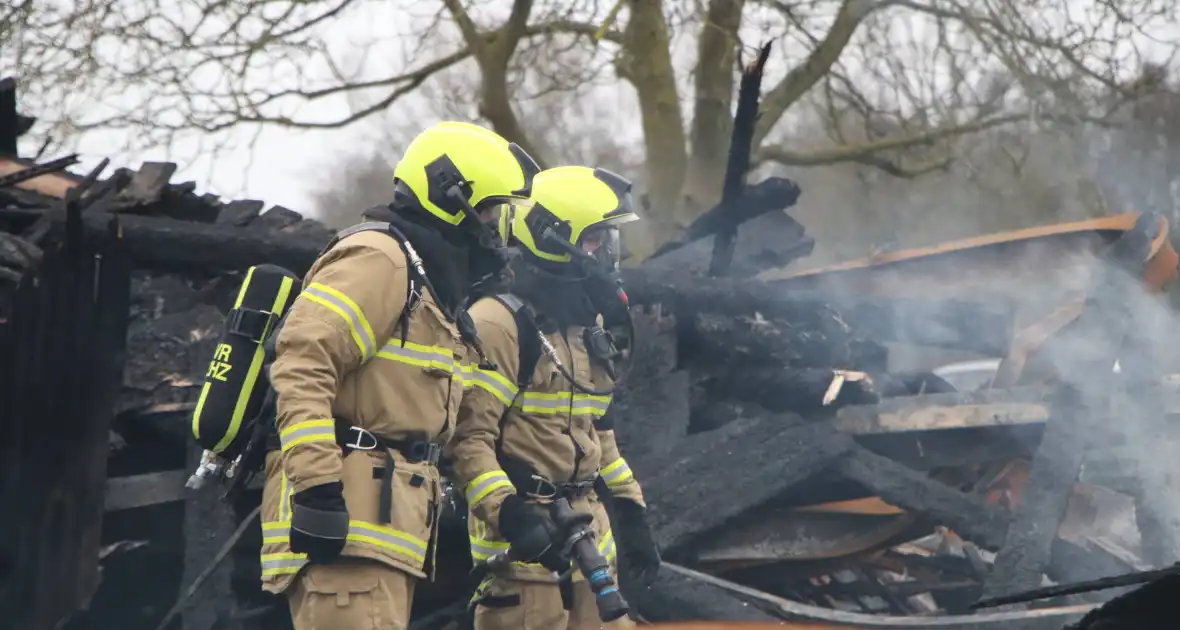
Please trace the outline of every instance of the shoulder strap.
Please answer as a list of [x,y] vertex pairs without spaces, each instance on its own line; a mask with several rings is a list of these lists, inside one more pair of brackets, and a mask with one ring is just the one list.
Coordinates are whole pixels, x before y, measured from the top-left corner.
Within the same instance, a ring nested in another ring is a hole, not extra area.
[[392,223],[381,221],[369,221],[354,225],[339,231],[322,251],[321,256],[343,239],[361,232],[370,231],[382,232],[397,242],[407,259],[408,280],[405,304],[397,322],[401,340],[404,346],[408,333],[409,317],[420,305],[422,298],[422,288],[425,283],[422,276],[423,272],[420,259],[412,250],[407,239]]
[[518,336],[519,366],[517,376],[518,389],[524,390],[531,382],[532,376],[539,361],[542,351],[535,326],[528,312],[529,307],[518,297],[512,294],[498,294],[492,297],[499,302],[513,314],[517,328]]

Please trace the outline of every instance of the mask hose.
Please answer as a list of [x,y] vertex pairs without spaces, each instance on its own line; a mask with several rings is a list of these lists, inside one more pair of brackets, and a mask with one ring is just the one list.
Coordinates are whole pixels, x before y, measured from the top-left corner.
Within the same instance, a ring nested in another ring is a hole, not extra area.
[[[536,331],[543,353],[548,356],[564,379],[577,391],[585,394],[599,396],[610,396],[624,382],[632,367],[632,361],[628,360],[625,371],[615,381],[614,386],[606,389],[597,389],[581,384],[568,369],[561,360],[555,348],[538,326],[530,313],[524,312],[525,317],[532,328]],[[627,326],[632,345],[634,347],[635,332],[634,321],[628,308],[627,313]]]

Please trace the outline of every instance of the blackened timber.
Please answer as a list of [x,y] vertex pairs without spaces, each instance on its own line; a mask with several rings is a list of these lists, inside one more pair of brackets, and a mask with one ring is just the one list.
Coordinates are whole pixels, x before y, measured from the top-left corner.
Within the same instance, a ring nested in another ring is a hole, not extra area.
[[851,439],[837,432],[828,423],[816,423],[786,428],[774,417],[736,421],[718,430],[686,437],[664,456],[652,456],[632,463],[649,499],[649,519],[660,545],[672,558],[698,537],[706,534],[752,508],[765,504],[792,487],[833,466],[854,447]]
[[859,435],[1030,424],[1046,422],[1050,415],[1053,390],[1045,387],[1030,386],[1003,390],[985,390],[974,392],[931,394],[882,400],[878,404],[847,406],[836,413],[835,425],[843,432]]
[[996,557],[992,573],[985,584],[984,597],[1001,596],[1033,588],[1041,583],[1042,575],[1049,569],[1053,542],[1067,507],[1072,489],[1080,474],[1086,443],[1086,426],[1092,424],[1084,415],[1090,413],[1079,402],[1076,391],[1063,390],[1034,457],[1028,480],[1021,493],[1021,500],[1014,513],[1002,547]]
[[633,304],[665,304],[680,316],[703,312],[749,317],[756,313],[765,319],[780,318],[787,321],[803,321],[817,309],[835,310],[856,337],[880,342],[893,341],[940,347],[953,347],[993,356],[1002,356],[1010,344],[1011,309],[1004,306],[956,299],[905,298],[784,290],[772,282],[722,280],[670,273],[648,273],[641,267],[621,272]]
[[[857,337],[880,341],[893,341],[967,349],[998,356],[1008,347],[1010,310],[967,301],[836,295],[811,292],[779,292],[773,283],[708,279],[699,276],[678,278],[666,273],[649,273],[641,267],[621,272],[633,304],[665,304],[677,313],[714,312],[733,315],[776,317],[800,322],[817,308],[835,309]],[[242,270],[254,264],[269,263],[284,266],[298,274],[305,273],[327,241],[319,231],[286,233],[260,228],[256,225],[274,209],[252,224],[254,229],[143,216],[119,216],[120,233],[130,254],[139,265],[166,271],[212,272]],[[111,214],[87,211],[81,219],[87,231],[105,233]],[[0,215],[41,215],[42,211],[0,210]],[[55,220],[65,221],[58,211],[49,211]]]
[[779,619],[744,601],[728,591],[711,584],[669,571],[662,571],[653,586],[648,589],[624,592],[629,601],[648,621],[670,622],[679,621],[712,620],[763,622],[779,621]]
[[922,515],[929,520],[947,526],[978,545],[992,550],[1001,548],[1008,521],[1008,515],[998,508],[986,504],[978,497],[962,493],[920,472],[859,447],[841,461],[840,472],[849,479],[854,480],[872,491],[888,503]]
[[858,380],[847,379],[840,385],[834,400],[824,401],[837,376],[835,370],[814,368],[808,369],[784,369],[780,367],[746,367],[720,371],[703,381],[700,385],[711,398],[731,398],[755,403],[772,412],[789,412],[806,416],[814,414],[834,411],[841,406],[854,404],[861,405],[878,401],[878,397],[872,390],[872,382],[865,378]]

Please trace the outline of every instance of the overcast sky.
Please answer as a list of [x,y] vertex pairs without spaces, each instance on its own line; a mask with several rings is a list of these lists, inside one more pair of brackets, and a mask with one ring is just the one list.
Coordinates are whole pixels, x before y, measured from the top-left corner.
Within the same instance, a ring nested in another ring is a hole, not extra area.
[[[376,152],[387,156],[393,166],[402,142],[383,136],[381,120],[370,120],[339,130],[309,131],[274,128],[238,127],[222,138],[206,136],[179,143],[170,150],[158,149],[128,153],[120,151],[130,138],[121,132],[93,132],[75,139],[75,146],[83,158],[84,169],[109,156],[114,166],[138,167],[143,161],[173,161],[181,167],[173,182],[196,180],[200,192],[212,192],[228,198],[253,198],[308,214],[313,211],[311,194],[331,184],[330,178],[344,158]],[[378,2],[361,2],[329,25],[323,40],[345,61],[369,44],[364,73],[366,79],[420,66],[455,48],[444,39],[457,35],[449,24],[438,37],[425,41],[413,20],[430,20],[438,4],[419,0],[382,0]],[[594,97],[607,103],[614,133],[640,130],[634,111],[634,91],[627,85],[617,82]],[[413,95],[398,102],[386,113],[402,133],[412,133],[441,116],[425,97]],[[356,105],[341,97],[300,104],[299,114],[302,119],[337,119],[347,115]],[[803,47],[780,38],[776,41],[776,56],[768,68],[768,81],[774,81],[806,53]],[[743,40],[750,43],[767,37],[769,27],[751,18],[743,27]],[[676,57],[687,82],[693,46],[690,38],[680,40]],[[494,13],[506,7],[504,0],[492,0],[479,5],[481,14]],[[237,149],[211,154],[210,145],[227,140]],[[21,150],[25,156],[36,152],[38,138],[28,138]],[[899,42],[913,36],[921,41],[923,33],[898,34]],[[457,89],[475,89],[465,76]],[[37,116],[36,104],[25,103],[29,115]],[[587,21],[600,21],[602,16],[586,16]],[[456,68],[455,72],[471,72],[474,68]],[[78,107],[95,107],[91,103],[81,102]],[[121,92],[104,98],[119,99]],[[769,29],[779,35],[783,29]]]

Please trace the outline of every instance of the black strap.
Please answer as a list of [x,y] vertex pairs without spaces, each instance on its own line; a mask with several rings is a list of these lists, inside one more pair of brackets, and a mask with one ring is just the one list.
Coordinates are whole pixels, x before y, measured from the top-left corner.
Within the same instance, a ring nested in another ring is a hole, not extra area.
[[523,300],[512,294],[499,294],[492,297],[512,313],[517,327],[519,363],[517,375],[517,385],[522,390],[528,387],[531,382],[534,372],[542,354],[541,346],[533,319],[528,311],[529,307]]
[[[407,247],[408,239],[392,223],[380,221],[368,221],[351,226],[338,232],[321,253],[321,256],[333,247],[340,241],[350,236],[367,231],[376,231],[384,233],[396,241],[409,263],[412,255]],[[425,280],[419,273],[417,265],[413,264],[406,264],[409,277],[405,304],[399,316],[397,323],[400,338],[404,346],[408,334],[409,316],[416,310],[422,299],[421,287],[427,286]]]

